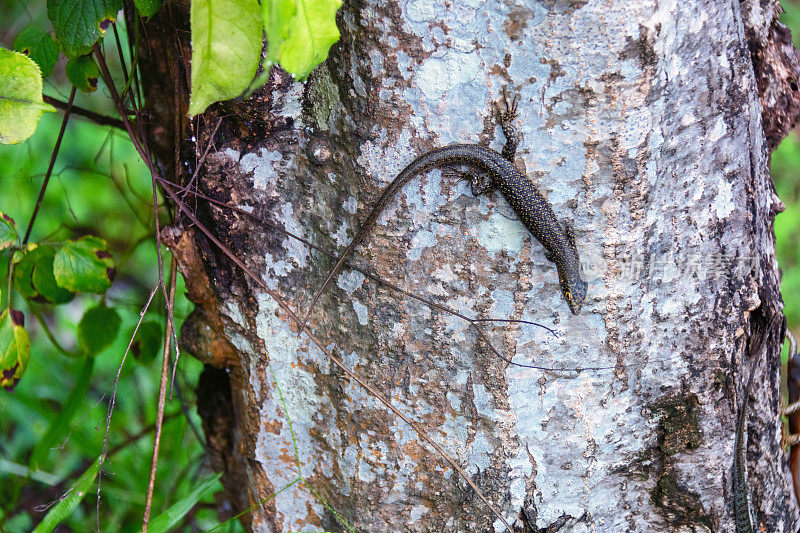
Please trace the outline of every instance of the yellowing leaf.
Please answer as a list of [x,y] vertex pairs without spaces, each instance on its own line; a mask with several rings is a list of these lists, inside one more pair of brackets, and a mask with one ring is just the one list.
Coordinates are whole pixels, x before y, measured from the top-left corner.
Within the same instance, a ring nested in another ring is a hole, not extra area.
[[56,252],[55,247],[44,245],[39,247],[34,251],[27,254],[34,262],[33,268],[31,274],[30,283],[38,294],[37,301],[43,300],[49,303],[58,304],[66,303],[72,300],[74,294],[68,290],[58,286],[54,277],[53,268],[54,257]]
[[42,81],[40,69],[32,59],[20,53],[0,48],[0,143],[7,144],[15,144],[23,141],[30,137],[34,132],[42,113],[56,111],[53,107],[44,103],[42,99]]
[[62,247],[55,255],[53,269],[56,282],[59,286],[74,292],[84,292],[103,293],[110,287],[116,274],[114,259],[108,251],[106,241],[93,236],[86,236],[76,240],[66,241]]
[[17,37],[14,42],[14,49],[26,55],[36,62],[40,67],[42,76],[45,78],[49,76],[58,59],[59,49],[58,45],[51,34],[34,25],[31,25],[24,29]]
[[9,216],[4,213],[0,212],[0,251],[12,245],[16,241],[18,237],[14,220]]
[[279,52],[283,43],[289,36],[294,18],[297,11],[296,0],[264,0],[261,2],[262,14],[267,40],[267,61],[271,64],[279,62]]
[[94,92],[97,88],[97,82],[100,75],[100,71],[92,55],[90,54],[83,56],[69,59],[65,67],[66,74],[69,80],[75,87],[84,92]]
[[192,0],[191,5],[192,56],[191,61],[191,93],[188,113],[192,116],[201,113],[212,103],[237,97],[245,91],[254,77],[259,63],[262,40],[262,22],[258,0]]
[[311,70],[326,59],[330,48],[338,40],[340,36],[335,20],[336,13],[341,6],[341,0],[295,0],[296,10],[294,18],[290,24],[289,35],[280,45],[279,60],[282,67],[294,75],[300,81],[305,80]]
[[20,311],[5,309],[0,316],[0,387],[10,391],[15,387],[26,370],[30,355],[30,344],[28,336],[24,328],[24,315]]

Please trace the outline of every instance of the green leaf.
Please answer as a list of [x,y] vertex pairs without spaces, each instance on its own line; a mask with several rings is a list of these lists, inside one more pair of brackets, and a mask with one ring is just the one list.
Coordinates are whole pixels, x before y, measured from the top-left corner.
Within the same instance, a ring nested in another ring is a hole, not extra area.
[[52,71],[58,59],[59,49],[58,44],[50,33],[45,31],[38,26],[32,25],[24,29],[16,38],[13,45],[15,50],[29,57],[39,65],[43,79],[48,77]]
[[47,0],[47,13],[62,49],[68,58],[77,57],[91,53],[92,45],[104,36],[107,26],[116,20],[117,14],[122,7],[122,0]]
[[53,264],[56,251],[54,247],[50,246],[39,246],[36,251],[30,254],[34,261],[31,280],[33,288],[37,291],[40,296],[49,303],[56,304],[66,303],[72,300],[74,293],[59,286],[56,282],[53,271]]
[[117,336],[121,322],[119,315],[113,308],[108,308],[102,303],[87,310],[78,325],[78,343],[87,355],[94,356],[100,353],[111,345]]
[[0,386],[6,390],[12,391],[19,381],[26,370],[30,356],[30,344],[28,336],[24,328],[24,315],[21,311],[5,309],[0,316]]
[[218,474],[213,477],[205,481],[196,488],[188,495],[168,508],[168,509],[153,519],[150,523],[148,529],[149,533],[161,533],[171,531],[174,526],[184,517],[209,490],[216,487],[221,474]]
[[162,2],[161,0],[134,0],[134,3],[141,16],[146,17],[151,16],[157,12],[161,6]]
[[279,61],[282,67],[295,76],[298,81],[304,81],[312,69],[324,61],[327,57],[330,47],[341,37],[335,22],[336,11],[341,7],[341,0],[295,0],[296,10],[295,15],[290,24],[289,35],[280,45],[279,56]]
[[97,84],[100,73],[99,68],[95,62],[93,56],[91,54],[75,58],[69,59],[65,67],[65,71],[68,79],[75,87],[84,92],[93,92],[97,90]]
[[42,81],[41,72],[37,64],[30,58],[20,53],[0,48],[0,143],[7,144],[15,144],[23,141],[30,137],[34,132],[42,113],[56,111],[53,107],[42,102]]
[[63,499],[53,506],[38,526],[34,529],[34,533],[48,533],[53,531],[62,521],[73,513],[84,497],[91,489],[100,467],[100,457],[94,461],[94,462],[81,476],[69,490]]
[[[162,346],[162,329],[160,325],[151,321],[144,321],[139,327],[134,340],[131,346],[131,351],[136,360],[143,365],[147,365],[154,360],[156,356],[160,353]],[[135,328],[131,328],[127,338],[133,337]]]
[[192,0],[191,5],[191,25],[192,47],[191,70],[191,95],[188,113],[192,116],[202,113],[212,103],[237,97],[245,91],[254,77],[259,63],[262,41],[262,22],[258,0]]
[[65,242],[61,249],[56,253],[53,267],[56,281],[59,286],[74,292],[82,292],[103,293],[110,287],[116,274],[114,259],[107,250],[107,245],[105,241],[93,236],[86,236],[79,239]]
[[18,237],[14,220],[9,216],[2,212],[0,212],[0,251],[14,244]]
[[36,247],[32,250],[16,251],[14,255],[14,264],[13,279],[14,285],[18,292],[26,299],[36,299],[39,295],[33,284],[32,278],[36,255]]
[[15,250],[12,256],[12,259],[15,264],[23,258],[25,254],[34,250],[39,246],[35,243],[29,243],[22,249]]
[[82,405],[88,391],[93,369],[94,358],[86,357],[82,368],[76,380],[74,387],[62,405],[60,412],[54,416],[49,428],[36,445],[31,458],[30,465],[34,470],[42,464],[47,457],[52,447],[67,434],[74,416]]
[[292,22],[297,10],[296,5],[296,0],[263,0],[261,4],[263,18],[267,40],[267,60],[269,64],[274,64],[279,62],[279,52],[283,43],[289,36]]

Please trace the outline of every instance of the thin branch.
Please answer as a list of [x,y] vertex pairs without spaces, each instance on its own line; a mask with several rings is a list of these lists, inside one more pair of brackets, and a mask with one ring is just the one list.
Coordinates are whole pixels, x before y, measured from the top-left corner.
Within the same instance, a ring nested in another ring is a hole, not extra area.
[[[344,265],[351,269],[361,273],[366,277],[403,295],[421,302],[435,309],[455,316],[468,322],[487,346],[497,357],[510,364],[519,367],[551,372],[571,372],[616,370],[618,366],[570,367],[547,367],[539,365],[531,365],[515,362],[502,354],[491,342],[480,328],[481,323],[494,322],[500,322],[533,325],[544,329],[556,337],[560,337],[555,331],[544,325],[536,322],[519,319],[477,318],[471,318],[450,307],[409,291],[371,272],[353,265],[350,261],[344,261]],[[334,259],[339,257],[330,251],[307,240],[262,217],[233,205],[223,202],[193,190],[190,191],[162,178],[156,178],[164,186],[171,186],[217,205],[231,210],[249,217],[268,227],[300,242],[312,249]],[[620,366],[624,368],[640,366],[645,363],[634,363]]]
[[28,243],[31,231],[41,205],[46,190],[49,183],[52,172],[60,147],[71,112],[74,99],[76,92],[76,88],[74,85],[71,91],[57,139],[53,150],[51,156],[48,168],[45,174],[44,180],[41,186],[34,210],[31,216],[22,242],[23,246]]
[[[426,432],[422,427],[405,415],[398,409],[374,387],[361,378],[347,367],[340,359],[334,356],[300,319],[278,293],[272,290],[202,224],[169,187],[165,185],[163,189],[170,197],[184,214],[192,220],[210,240],[257,284],[278,304],[297,326],[302,328],[312,342],[339,368],[368,391],[398,417],[403,420],[448,463],[461,475],[479,497],[503,523],[509,531],[513,530],[506,520],[484,495],[470,477]],[[154,207],[157,215],[156,182],[159,176],[146,147],[142,145],[142,141],[135,133],[125,113],[123,106],[98,45],[94,44],[93,50],[101,70],[101,73],[132,142],[150,171],[153,185]],[[165,300],[169,302],[163,282],[163,265],[160,252],[160,239],[157,216],[156,217],[156,233],[158,241],[159,278],[161,287],[165,294]],[[110,423],[110,414],[107,420],[107,430]],[[98,485],[98,509],[99,507],[99,483]],[[113,410],[114,397],[111,406]]]
[[185,199],[186,194],[188,194],[196,181],[199,171],[202,167],[212,146],[214,145],[214,139],[223,117],[219,117],[217,121],[217,122],[210,136],[205,150],[202,156],[195,166],[195,169],[191,178],[183,189],[184,191],[182,198]]
[[429,436],[424,428],[404,414],[397,408],[376,388],[347,367],[342,360],[333,355],[327,348],[300,319],[300,318],[282,298],[279,294],[271,289],[245,265],[243,261],[234,254],[201,223],[170,188],[165,185],[163,189],[179,208],[205,235],[213,244],[274,300],[296,325],[320,350],[330,360],[346,374],[365,389],[395,415],[411,426],[421,439],[427,443],[464,479],[498,519],[502,521],[509,531],[513,531],[510,525],[500,513],[486,497],[460,465],[446,453],[444,449]]
[[[128,70],[122,48],[116,21],[112,23],[112,29],[115,39],[116,46],[125,84],[121,96],[123,102],[127,95],[128,91],[131,87],[132,78],[129,77]],[[136,107],[136,103],[132,95],[130,99],[134,107]],[[131,73],[135,72],[135,65],[131,64]]]
[[[142,526],[142,532],[147,533],[149,521],[157,467],[166,398],[166,393],[169,370],[169,357],[172,332],[172,321],[167,320],[163,346],[162,361],[162,370],[159,391],[156,425],[152,459]],[[170,265],[169,298],[174,302],[177,271],[177,261],[173,254]]]
[[[540,323],[519,319],[479,318],[471,318],[443,304],[439,303],[407,290],[367,270],[361,268],[346,260],[343,264],[352,270],[359,272],[368,278],[408,297],[419,301],[433,308],[453,315],[466,321],[475,323],[488,322],[499,322],[525,324],[539,327],[558,337],[557,333],[552,329]],[[310,248],[336,260],[338,256],[332,252],[303,238],[264,218],[233,205],[220,201],[196,191],[187,189],[162,178],[157,178],[162,185],[167,185],[219,206],[226,208],[249,217],[269,228],[279,232],[304,244]]]
[[[121,442],[109,450],[106,457],[111,457],[118,453],[125,448],[154,431],[156,427],[155,422],[143,428],[135,434],[128,436],[125,441]],[[166,423],[175,419],[182,413],[179,412],[173,412],[175,413],[166,414],[163,419],[163,423]]]
[[[72,107],[72,113],[86,118],[99,125],[115,127],[124,131],[124,126],[121,120],[111,117],[74,105]],[[43,101],[60,109],[67,109],[68,103],[50,96],[43,94]]]
[[116,401],[119,381],[123,367],[136,335],[147,311],[157,291],[163,284],[163,279],[160,279],[152,290],[146,303],[140,312],[140,317],[134,329],[127,347],[124,353],[114,380],[112,393],[107,410],[106,423],[100,462],[100,472],[98,475],[96,509],[96,526],[98,533],[100,532],[100,523],[101,479],[102,466],[107,457],[110,427],[111,419]]
[[[139,108],[133,110],[137,118],[138,135],[134,130],[127,116],[124,105],[111,76],[99,45],[96,42],[93,46],[93,52],[98,62],[104,82],[109,90],[116,109],[134,146],[151,174],[152,196],[156,241],[156,249],[159,283],[164,297],[167,320],[173,322],[173,310],[163,281],[164,277],[160,223],[158,215],[158,194],[156,182],[158,174],[147,146],[144,142],[144,133],[141,120],[139,120]],[[171,328],[176,351],[176,359],[180,353],[174,323]]]

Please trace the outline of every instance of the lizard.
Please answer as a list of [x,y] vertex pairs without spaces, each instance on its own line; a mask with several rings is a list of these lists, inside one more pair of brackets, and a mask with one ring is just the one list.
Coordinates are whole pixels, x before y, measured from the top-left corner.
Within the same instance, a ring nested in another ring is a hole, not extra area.
[[433,168],[460,165],[466,166],[469,170],[463,173],[470,181],[472,193],[477,196],[489,192],[497,186],[525,226],[545,248],[545,257],[556,265],[562,294],[573,314],[578,314],[587,295],[587,284],[581,277],[580,263],[573,232],[570,226],[559,222],[550,205],[531,181],[516,168],[513,161],[521,136],[513,122],[517,117],[518,95],[509,103],[505,87],[503,93],[504,111],[495,103],[495,113],[506,140],[502,153],[476,144],[453,144],[426,152],[409,163],[382,192],[353,239],[342,253],[316,293],[306,313],[306,318],[326,288],[341,269],[346,259],[363,240],[374,225],[380,214],[402,188],[415,176]]
[[736,533],[755,533],[754,520],[747,483],[746,446],[747,422],[747,412],[749,401],[749,396],[753,378],[751,376],[750,381],[745,389],[741,408],[737,418],[734,461],[733,484],[733,496],[735,527]]

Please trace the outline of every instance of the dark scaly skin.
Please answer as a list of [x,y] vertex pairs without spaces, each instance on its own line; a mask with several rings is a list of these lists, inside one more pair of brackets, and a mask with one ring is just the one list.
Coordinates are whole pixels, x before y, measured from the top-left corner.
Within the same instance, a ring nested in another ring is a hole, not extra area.
[[516,97],[511,104],[504,98],[506,111],[502,112],[497,107],[497,115],[507,141],[501,154],[488,148],[469,144],[456,144],[432,150],[419,156],[403,169],[385,189],[362,224],[361,228],[331,270],[308,308],[310,312],[325,289],[341,268],[346,259],[363,240],[374,225],[378,217],[401,189],[415,176],[436,167],[459,165],[467,166],[469,170],[466,174],[471,182],[473,193],[477,195],[488,191],[494,186],[500,190],[526,227],[547,250],[547,258],[556,264],[562,292],[573,314],[578,314],[586,296],[587,286],[580,276],[580,265],[577,250],[569,229],[562,228],[549,204],[532,182],[513,165],[513,158],[521,137],[512,122],[516,117]]

